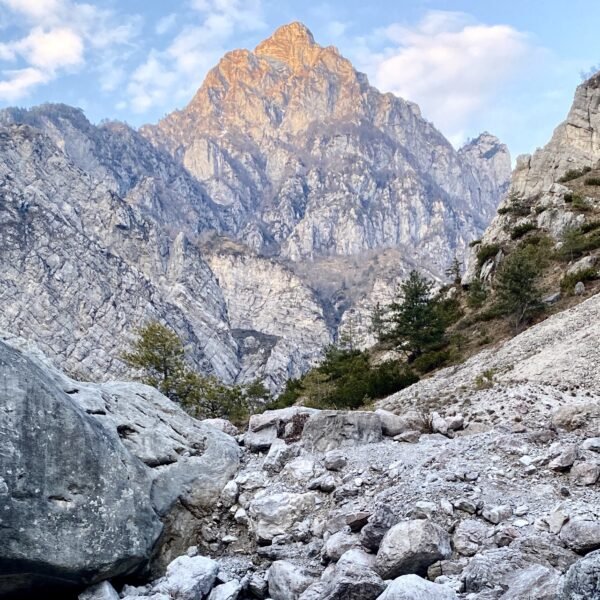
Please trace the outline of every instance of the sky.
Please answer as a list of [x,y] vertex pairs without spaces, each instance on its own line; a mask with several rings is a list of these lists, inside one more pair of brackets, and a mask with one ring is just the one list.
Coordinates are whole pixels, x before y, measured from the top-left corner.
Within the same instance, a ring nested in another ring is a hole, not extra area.
[[188,103],[208,71],[228,49],[253,48],[279,26],[296,20],[305,23],[322,46],[335,45],[379,89],[418,103],[423,114],[457,147],[486,129],[508,144],[513,156],[531,152],[548,141],[555,126],[564,119],[582,75],[600,67],[600,44],[597,32],[600,15],[599,0],[381,0],[299,0],[0,0],[0,106],[30,106],[46,102],[60,102],[81,107],[92,122],[115,118],[136,126],[153,122]]

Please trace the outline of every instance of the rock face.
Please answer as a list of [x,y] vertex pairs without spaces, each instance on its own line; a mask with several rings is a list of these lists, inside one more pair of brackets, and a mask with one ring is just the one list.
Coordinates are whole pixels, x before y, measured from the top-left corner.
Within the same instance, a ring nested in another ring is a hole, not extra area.
[[577,87],[572,107],[565,121],[557,127],[549,143],[542,149],[537,150],[533,156],[526,155],[519,157],[512,182],[513,189],[521,195],[528,197],[541,192],[546,192],[561,177],[569,170],[591,167],[600,159],[600,142],[598,135],[600,128],[600,72]]
[[392,296],[398,279],[416,264],[439,279],[453,254],[462,255],[469,241],[483,232],[505,189],[510,165],[507,148],[487,133],[457,152],[411,103],[376,90],[333,48],[320,47],[302,24],[284,26],[252,52],[240,50],[227,54],[210,73],[189,106],[138,132],[121,123],[90,124],[79,109],[49,104],[29,110],[7,109],[0,113],[0,218],[3,224],[0,300],[6,308],[0,315],[0,327],[32,339],[70,371],[92,380],[129,374],[118,358],[138,326],[148,319],[160,319],[180,334],[197,368],[229,382],[244,383],[259,377],[274,391],[309,368],[342,328],[361,329],[361,344],[371,343],[367,318],[376,301]]
[[185,551],[196,539],[199,516],[213,510],[225,485],[238,472],[239,446],[231,436],[195,420],[154,389],[136,383],[87,384],[74,381],[50,366],[46,358],[23,340],[7,335],[0,335],[0,503],[2,514],[0,533],[0,593],[21,592],[31,587],[75,587],[112,577],[125,576],[146,569],[151,559],[157,569]]
[[134,572],[144,566],[163,527],[150,500],[151,479],[143,464],[123,447],[116,432],[111,432],[85,413],[83,409],[39,368],[15,349],[0,342],[0,432],[1,511],[0,544],[0,593],[61,584],[79,585]]
[[[531,155],[525,155],[518,157],[509,190],[500,206],[497,214],[481,238],[481,245],[499,245],[505,252],[519,242],[512,236],[516,227],[525,226],[546,234],[556,243],[560,243],[566,230],[582,226],[586,219],[581,210],[571,204],[569,184],[562,179],[568,173],[596,167],[600,158],[600,72],[577,87],[572,106],[564,122],[558,126],[548,144]],[[464,283],[469,283],[476,275],[487,281],[503,257],[502,253],[480,265],[476,255],[481,246],[476,244],[470,254]],[[581,263],[571,265],[571,271],[594,266],[598,256],[586,256]],[[581,188],[573,195],[580,196],[585,204],[585,188]]]

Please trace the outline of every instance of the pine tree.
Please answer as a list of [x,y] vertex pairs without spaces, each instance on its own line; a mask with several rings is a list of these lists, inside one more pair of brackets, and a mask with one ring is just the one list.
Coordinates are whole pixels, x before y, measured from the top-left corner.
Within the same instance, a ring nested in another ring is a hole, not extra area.
[[521,325],[537,312],[542,306],[541,300],[542,292],[538,284],[542,268],[542,259],[536,249],[526,248],[518,249],[508,256],[502,264],[497,275],[495,285],[497,309],[512,318],[516,332],[520,329]]
[[122,359],[130,366],[143,371],[143,382],[156,388],[172,400],[179,400],[179,394],[177,390],[185,373],[184,349],[180,339],[172,330],[156,321],[152,321],[137,330],[138,337],[132,345],[132,351],[123,354]]
[[371,323],[370,330],[376,337],[378,341],[382,341],[385,336],[386,314],[385,310],[381,306],[381,305],[378,301],[371,313]]
[[415,358],[428,350],[436,347],[443,341],[445,329],[443,319],[437,309],[437,303],[433,295],[433,283],[424,277],[414,269],[400,287],[402,302],[395,302],[390,305],[390,315],[391,329],[387,337],[408,353],[411,358]]
[[457,286],[461,285],[462,277],[462,264],[455,255],[455,257],[449,267],[445,271],[445,275],[452,280],[453,284]]

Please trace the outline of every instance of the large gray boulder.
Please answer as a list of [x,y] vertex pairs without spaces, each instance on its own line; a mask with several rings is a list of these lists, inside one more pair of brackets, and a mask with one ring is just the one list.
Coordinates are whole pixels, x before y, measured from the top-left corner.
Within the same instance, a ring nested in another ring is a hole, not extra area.
[[298,600],[376,600],[385,589],[385,584],[379,575],[369,568],[361,564],[345,562],[336,566],[330,577],[310,586]]
[[312,451],[325,452],[346,446],[355,446],[379,442],[382,438],[382,424],[379,415],[369,412],[323,411],[311,416],[304,427],[302,438],[305,447]]
[[572,565],[566,574],[561,592],[559,596],[559,600],[586,600],[594,598],[600,598],[600,549],[587,555]]
[[556,600],[561,578],[560,572],[555,569],[536,564],[516,572],[507,577],[503,583],[509,589],[501,596],[501,600],[521,600],[525,598],[535,598],[535,600]]
[[23,592],[37,586],[44,587],[91,584],[103,579],[132,573],[144,566],[162,530],[161,522],[151,503],[151,479],[145,466],[124,447],[117,432],[104,426],[91,416],[40,366],[17,350],[0,341],[0,593]]
[[446,586],[433,583],[413,574],[409,574],[400,577],[394,580],[377,600],[456,600],[458,595],[450,588]]
[[317,494],[310,492],[304,494],[287,492],[281,492],[262,496],[255,499],[250,506],[249,511],[251,516],[255,519],[256,527],[256,537],[259,542],[269,542],[276,536],[290,533],[294,526],[313,511],[316,504]]
[[377,570],[384,579],[394,578],[407,574],[414,574],[425,575],[428,567],[437,561],[449,558],[452,552],[450,544],[450,538],[445,530],[428,520],[412,520],[399,523],[390,529],[383,538],[377,556]]
[[600,549],[600,521],[580,519],[573,519],[563,526],[560,533],[560,538],[567,547],[580,554],[585,554],[594,550]]
[[274,600],[297,600],[301,595],[311,584],[315,582],[315,578],[312,576],[303,568],[286,561],[280,560],[273,563],[269,569],[268,576],[269,595]]

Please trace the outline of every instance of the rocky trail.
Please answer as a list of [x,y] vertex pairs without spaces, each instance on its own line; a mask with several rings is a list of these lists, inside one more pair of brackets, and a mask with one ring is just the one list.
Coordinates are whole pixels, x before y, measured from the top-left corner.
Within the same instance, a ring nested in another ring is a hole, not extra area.
[[[6,334],[0,344],[0,382],[10,401],[0,410],[0,424],[5,432],[1,454],[0,590],[21,594],[56,588],[73,597],[88,584],[81,599],[151,598],[155,600],[240,599],[304,600],[363,599],[578,599],[598,597],[600,560],[600,438],[594,334],[579,337],[573,322],[585,323],[599,301],[595,298],[552,318],[475,361],[501,361],[519,348],[523,368],[536,356],[566,362],[565,347],[577,339],[580,352],[570,358],[571,369],[586,371],[575,395],[553,378],[499,382],[470,396],[470,403],[431,412],[418,403],[438,379],[452,392],[453,379],[443,372],[382,403],[399,414],[380,408],[373,412],[320,411],[296,406],[252,416],[247,432],[239,433],[227,420],[197,422],[153,389],[137,384],[88,384],[76,382],[56,371],[33,346]],[[547,332],[559,330],[568,326],[572,337],[554,336],[556,346],[548,348]],[[26,431],[39,432],[35,445]],[[475,372],[468,361],[461,371]],[[510,410],[496,410],[506,403]]]

